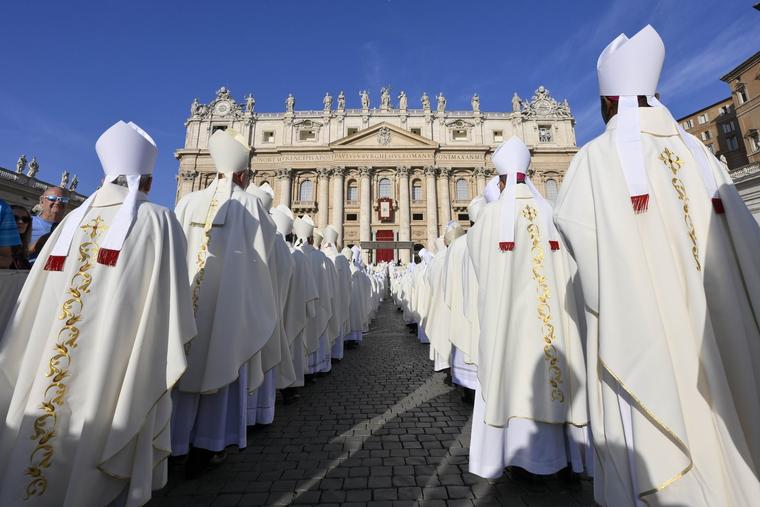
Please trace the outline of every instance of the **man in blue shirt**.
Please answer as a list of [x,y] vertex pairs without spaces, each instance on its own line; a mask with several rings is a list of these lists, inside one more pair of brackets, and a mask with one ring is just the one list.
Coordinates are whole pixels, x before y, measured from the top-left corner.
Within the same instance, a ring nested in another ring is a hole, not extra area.
[[11,208],[4,200],[0,199],[0,269],[7,269],[10,265],[12,261],[12,247],[16,246],[21,244],[20,238],[13,213]]
[[39,202],[42,209],[38,215],[33,217],[32,228],[31,246],[33,248],[39,238],[48,233],[61,221],[65,213],[69,198],[65,196],[66,190],[60,187],[49,187],[41,196]]

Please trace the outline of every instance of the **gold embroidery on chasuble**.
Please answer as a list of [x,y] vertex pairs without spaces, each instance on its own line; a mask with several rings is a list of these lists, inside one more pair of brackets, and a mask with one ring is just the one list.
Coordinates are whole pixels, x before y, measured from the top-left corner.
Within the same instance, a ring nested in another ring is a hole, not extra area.
[[559,354],[553,343],[556,337],[549,304],[550,294],[544,271],[543,263],[545,254],[541,244],[538,225],[536,224],[537,212],[534,207],[526,205],[521,214],[529,221],[527,231],[531,240],[531,246],[532,278],[537,282],[537,312],[541,325],[544,343],[544,359],[548,365],[549,375],[548,383],[551,387],[552,401],[564,402],[565,396],[560,386],[563,382],[561,369],[559,363]]
[[58,408],[63,406],[68,387],[65,381],[69,377],[73,351],[78,345],[80,330],[78,326],[81,321],[84,308],[84,295],[88,293],[93,280],[90,271],[94,267],[93,259],[97,257],[99,247],[96,241],[100,233],[107,229],[102,218],[98,216],[86,224],[79,226],[86,232],[85,239],[79,246],[78,261],[81,265],[71,279],[58,319],[63,320],[64,324],[57,333],[58,341],[53,347],[54,353],[49,360],[46,375],[50,380],[43,394],[43,400],[39,407],[44,413],[36,418],[33,427],[33,433],[30,438],[37,442],[30,455],[30,465],[24,473],[32,479],[26,486],[26,501],[33,496],[40,496],[45,493],[48,481],[43,472],[51,466],[54,453],[53,442],[57,436]]
[[[215,196],[211,201],[204,226],[204,236],[196,256],[196,274],[193,281],[192,300],[193,304],[194,314],[197,314],[199,302],[201,285],[205,275],[205,268],[208,251],[208,246],[210,241],[213,224],[213,219],[216,213],[218,206],[218,202]],[[188,342],[187,346],[191,345]]]
[[699,253],[695,228],[689,210],[689,200],[685,186],[678,176],[678,173],[682,166],[681,158],[666,147],[659,157],[659,158],[672,173],[672,177],[671,182],[677,194],[678,199],[683,203],[683,208],[684,220],[692,246],[691,250],[695,263],[697,271],[701,271],[701,263],[699,259]]

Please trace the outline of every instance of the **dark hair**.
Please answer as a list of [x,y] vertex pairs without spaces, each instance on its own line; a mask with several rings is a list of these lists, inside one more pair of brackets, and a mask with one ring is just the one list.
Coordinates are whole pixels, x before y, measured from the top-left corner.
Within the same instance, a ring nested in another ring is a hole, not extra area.
[[28,251],[27,250],[31,241],[32,233],[32,216],[29,210],[23,206],[14,204],[11,204],[11,209],[15,211],[22,211],[28,216],[30,220],[27,227],[26,232],[21,236],[21,240],[24,251]]

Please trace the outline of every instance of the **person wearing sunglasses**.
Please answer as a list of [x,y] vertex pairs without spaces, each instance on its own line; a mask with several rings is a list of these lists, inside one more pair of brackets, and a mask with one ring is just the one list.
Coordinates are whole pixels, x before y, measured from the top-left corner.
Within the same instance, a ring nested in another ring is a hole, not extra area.
[[12,248],[21,243],[18,231],[14,223],[13,214],[9,205],[4,200],[0,199],[0,269],[8,269],[12,263]]
[[56,225],[61,222],[65,214],[69,199],[66,195],[66,190],[60,187],[49,187],[41,196],[39,202],[41,210],[38,215],[34,216],[32,220],[32,230],[31,245],[34,246],[38,239],[45,234],[52,232]]
[[11,268],[16,269],[30,269],[31,265],[29,261],[29,246],[31,241],[32,231],[32,217],[29,211],[24,206],[12,204],[11,207],[14,216],[17,229],[22,243],[12,248],[12,255],[13,259]]

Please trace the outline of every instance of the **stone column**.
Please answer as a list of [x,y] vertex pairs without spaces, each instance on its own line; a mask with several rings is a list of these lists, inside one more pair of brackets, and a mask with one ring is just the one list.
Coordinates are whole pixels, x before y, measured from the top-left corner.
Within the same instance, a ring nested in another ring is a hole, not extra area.
[[[411,237],[410,216],[410,206],[409,167],[403,166],[398,167],[399,181],[399,241],[410,241]],[[399,251],[399,257],[402,262],[409,263],[411,258],[409,250],[403,249]]]
[[476,186],[478,195],[483,194],[486,183],[485,180],[486,175],[486,171],[485,167],[477,167],[474,169],[474,173],[476,181]]
[[427,229],[428,243],[428,249],[433,247],[435,240],[438,236],[437,206],[436,183],[436,168],[432,166],[428,166],[424,168],[426,179]]
[[[370,177],[372,169],[369,167],[359,167],[360,179],[360,241],[370,241],[371,228],[370,230],[372,208],[370,198]],[[366,263],[368,257],[365,251],[363,256]]]
[[438,181],[439,182],[441,201],[441,222],[442,230],[448,224],[451,219],[451,208],[452,210],[450,194],[450,178],[451,168],[447,167],[442,167],[438,169],[440,177]]
[[345,167],[337,167],[332,170],[333,178],[333,209],[332,224],[337,230],[339,235],[338,240],[339,244],[343,245],[343,230],[344,208],[344,181]]
[[329,195],[329,191],[330,169],[326,168],[320,168],[317,170],[318,176],[318,204],[317,227],[324,232],[324,230],[328,223]]
[[289,207],[291,206],[291,169],[287,168],[283,168],[276,171],[276,176],[280,183],[280,199],[279,204],[284,204]]

